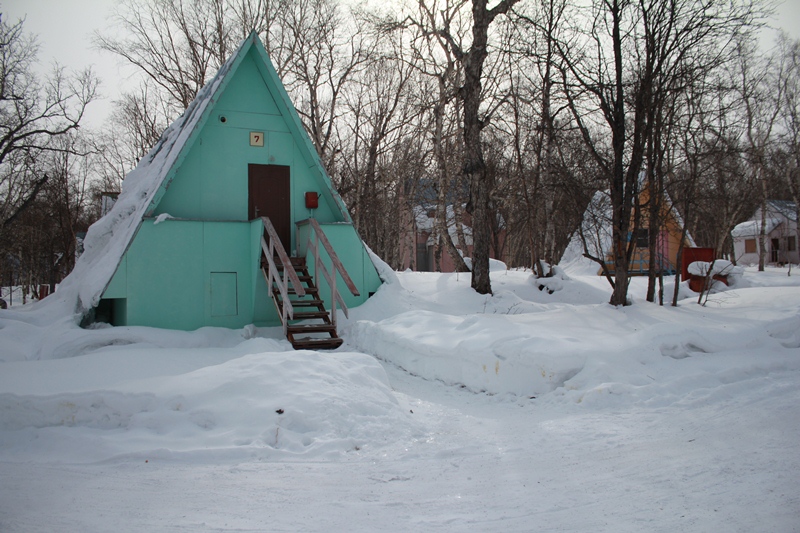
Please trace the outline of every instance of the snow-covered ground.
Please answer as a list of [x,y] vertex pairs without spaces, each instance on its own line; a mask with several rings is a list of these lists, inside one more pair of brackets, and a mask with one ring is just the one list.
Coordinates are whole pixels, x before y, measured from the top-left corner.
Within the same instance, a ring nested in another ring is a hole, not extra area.
[[798,532],[800,525],[800,276],[776,269],[761,273],[748,269],[735,289],[713,294],[703,307],[687,289],[677,309],[644,302],[645,279],[632,281],[633,306],[615,309],[607,304],[611,289],[590,267],[576,263],[542,285],[525,271],[492,271],[493,297],[471,292],[468,274],[399,273],[341,324],[346,344],[335,352],[292,351],[277,328],[205,329],[188,333],[134,327],[79,329],[72,322],[18,309],[0,312],[0,532],[96,531],[429,531]]

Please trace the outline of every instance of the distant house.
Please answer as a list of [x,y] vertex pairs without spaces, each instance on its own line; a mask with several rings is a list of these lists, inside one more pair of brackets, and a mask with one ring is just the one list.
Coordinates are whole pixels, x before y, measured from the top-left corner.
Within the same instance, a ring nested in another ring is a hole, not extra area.
[[[408,259],[404,267],[413,268],[417,271],[430,272],[437,270],[435,262],[435,253],[437,232],[435,226],[436,208],[432,205],[417,205],[413,211],[415,223],[414,227],[416,231],[413,240],[415,244],[415,259],[413,263]],[[462,212],[463,220],[461,225],[466,249],[460,249],[458,237],[455,211],[451,203],[446,209],[446,218],[449,235],[462,257],[471,258],[473,250],[473,241],[470,214]],[[502,251],[505,247],[506,232],[501,220],[494,241],[490,245],[490,258],[502,261],[501,253],[497,252],[497,247]],[[439,268],[441,272],[454,272],[456,266],[442,244]]]
[[[800,256],[798,252],[797,232],[798,224],[796,207],[795,203],[787,201],[769,200],[767,204],[765,231],[766,262],[775,264],[800,263]],[[759,237],[761,232],[762,216],[761,206],[750,220],[741,223],[734,227],[732,234],[734,245],[734,251],[737,262],[745,264],[756,264],[759,260]]]
[[111,211],[111,209],[116,202],[119,196],[119,192],[100,192],[101,207],[100,216],[104,216]]
[[[656,241],[655,272],[667,275],[675,275],[677,267],[677,257],[683,233],[684,221],[673,205],[669,197],[665,194],[662,202],[659,227]],[[638,230],[628,233],[628,241],[634,240],[635,245],[629,269],[629,275],[648,275],[650,266],[650,255],[649,248],[650,236],[648,208],[649,198],[649,190],[645,182],[642,186],[638,199],[638,207],[642,210]],[[614,273],[614,255],[609,252],[605,259],[607,267],[610,272]],[[696,246],[692,236],[687,232],[682,245],[686,248]],[[602,269],[597,273],[602,275]],[[633,223],[633,212],[631,224]]]
[[[414,265],[416,271],[429,272],[436,270],[435,259],[436,235],[435,224],[436,210],[434,206],[428,207],[420,205],[414,208],[415,227],[416,231],[414,240],[415,244],[415,258]],[[454,244],[458,247],[458,241],[453,206],[449,205],[447,209],[448,232]],[[455,271],[455,265],[443,246],[441,252],[440,267],[442,272],[451,272]],[[470,257],[472,249],[472,236],[470,227],[461,225],[468,250],[458,250],[463,257]]]

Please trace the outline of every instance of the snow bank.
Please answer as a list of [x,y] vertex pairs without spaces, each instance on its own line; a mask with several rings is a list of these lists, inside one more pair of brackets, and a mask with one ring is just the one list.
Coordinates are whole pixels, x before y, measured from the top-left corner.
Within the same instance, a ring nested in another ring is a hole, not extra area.
[[[34,373],[71,378],[47,391],[0,393],[0,449],[15,449],[23,455],[49,454],[65,461],[95,461],[119,457],[127,457],[220,460],[258,460],[297,457],[330,459],[366,447],[382,446],[406,434],[412,426],[392,393],[385,372],[373,358],[358,353],[260,352],[231,357],[238,352],[264,349],[263,341],[248,341],[234,350],[217,350],[217,359],[230,359],[214,363],[212,354],[193,358],[202,362],[198,368],[185,370],[193,354],[185,349],[155,351],[158,358],[144,357],[126,379],[124,370],[117,372],[101,359],[127,367],[136,353],[113,351],[59,361],[43,361],[10,368],[17,382],[36,382]],[[61,443],[61,451],[52,450],[52,443]],[[91,375],[80,379],[81,368]],[[178,367],[176,374],[169,373],[170,366]],[[6,383],[4,389],[15,388]]]
[[727,283],[714,280],[711,286],[713,291],[718,292],[736,288],[742,288],[746,286],[742,282],[745,269],[741,266],[737,266],[726,260],[716,260],[712,262],[697,261],[690,264],[687,268],[689,274],[702,277],[711,276],[725,276]]
[[485,316],[456,317],[422,311],[406,313],[376,324],[361,320],[347,331],[348,340],[359,349],[373,354],[414,374],[453,385],[462,385],[476,391],[522,395],[534,395],[555,390],[580,371],[585,361],[585,355],[579,352],[574,354],[559,352],[568,343],[549,336],[533,337],[501,317]]
[[558,277],[547,279],[562,284],[558,292],[539,290],[539,280],[526,271],[500,271],[492,273],[494,295],[481,296],[470,289],[470,274],[405,273],[397,275],[401,283],[382,287],[366,304],[351,311],[351,317],[343,331],[344,338],[353,349],[366,352],[419,376],[487,393],[535,396],[555,390],[581,371],[594,346],[577,342],[575,327],[531,327],[530,320],[537,321],[546,316],[565,318],[576,311],[585,320],[596,311],[593,307],[579,312],[566,301],[594,301],[596,306],[607,299],[607,294],[572,280],[558,268]]
[[[542,281],[521,270],[493,274],[494,296],[479,296],[469,289],[469,275],[399,273],[400,285],[382,287],[370,301],[355,310],[343,334],[351,348],[370,353],[417,376],[486,393],[522,397],[549,395],[578,403],[597,402],[605,404],[640,398],[644,401],[670,393],[668,388],[691,390],[694,385],[690,382],[664,384],[665,377],[676,372],[676,380],[686,380],[683,370],[695,363],[677,362],[703,355],[736,353],[728,361],[730,374],[741,372],[741,376],[768,374],[773,364],[786,364],[782,356],[753,360],[742,346],[775,342],[765,328],[777,315],[768,313],[742,318],[738,309],[762,301],[778,304],[776,298],[791,298],[800,288],[739,290],[709,300],[706,305],[718,308],[710,323],[707,309],[690,300],[677,308],[662,307],[642,301],[629,308],[614,308],[606,304],[611,289],[599,276],[577,281],[562,273],[556,279],[561,289],[552,292],[536,289]],[[646,279],[634,279],[631,290],[634,299],[646,286]],[[606,284],[605,292],[587,282]],[[800,369],[800,357],[790,365]],[[800,317],[792,321],[800,328]]]
[[[72,322],[41,324],[35,320],[2,322],[4,339],[14,339],[21,353],[43,346],[59,359],[7,358],[8,343],[0,348],[0,499],[0,528],[8,533],[65,529],[85,531],[225,531],[376,531],[390,523],[395,530],[488,531],[529,531],[533,522],[545,531],[739,530],[793,531],[798,513],[797,487],[800,385],[800,276],[787,277],[785,269],[747,272],[751,287],[710,295],[705,307],[687,299],[674,308],[644,303],[645,278],[631,280],[632,307],[609,307],[610,286],[600,276],[563,276],[561,289],[550,294],[526,271],[492,272],[493,297],[472,292],[469,274],[392,273],[391,281],[341,323],[347,344],[334,353],[294,352],[276,328],[172,332],[150,328],[78,329]],[[64,344],[43,344],[37,336],[52,327]]]

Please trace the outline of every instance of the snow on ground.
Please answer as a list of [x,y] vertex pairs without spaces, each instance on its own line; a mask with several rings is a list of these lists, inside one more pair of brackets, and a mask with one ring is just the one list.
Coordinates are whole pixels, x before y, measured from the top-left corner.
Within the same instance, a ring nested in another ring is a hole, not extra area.
[[608,283],[577,261],[544,287],[526,271],[492,271],[493,296],[477,295],[465,274],[398,273],[341,325],[346,344],[335,352],[292,351],[277,328],[214,329],[180,332],[135,327],[80,329],[68,318],[54,323],[29,312],[0,311],[0,532],[72,531],[664,531],[800,531],[800,301],[800,277],[776,268],[760,274],[749,268],[735,289],[712,294],[704,307],[687,288],[677,309],[644,302],[645,279],[633,279],[633,307],[612,308]]

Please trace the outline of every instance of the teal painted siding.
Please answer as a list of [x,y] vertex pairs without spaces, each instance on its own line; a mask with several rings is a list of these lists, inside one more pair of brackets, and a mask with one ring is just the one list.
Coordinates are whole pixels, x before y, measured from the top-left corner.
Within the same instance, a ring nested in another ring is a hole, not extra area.
[[[248,282],[252,267],[248,258],[250,228],[248,223],[203,222],[203,233],[202,262],[204,275],[203,286],[209,287],[205,294],[205,308],[204,325],[227,327],[242,327],[253,321],[248,311],[251,306],[252,292]],[[217,291],[223,289],[221,285],[223,277],[228,285],[226,290],[234,292],[225,298],[225,313],[220,307],[222,301],[219,293],[215,294],[213,281],[217,282]],[[230,286],[234,281],[230,276],[223,276],[222,273],[235,274],[235,285]],[[236,301],[236,312],[227,309]]]
[[236,71],[235,76],[219,98],[216,106],[216,110],[230,110],[241,111],[252,115],[255,114],[282,115],[272,96],[266,89],[265,73],[262,73],[263,63],[256,50],[250,49]]
[[115,274],[105,291],[103,297],[105,298],[112,299],[127,298],[127,265],[126,256],[124,256]]
[[237,272],[210,272],[210,285],[211,317],[225,317],[238,315]]
[[155,225],[152,220],[146,220],[142,224],[137,235],[127,253],[127,319],[129,324],[188,330],[195,329],[203,325],[205,301],[203,288],[205,284],[201,252],[203,244],[203,222],[166,221]]
[[[146,219],[126,256],[128,268],[127,287],[126,323],[176,329],[190,330],[205,326],[214,326],[238,328],[254,322],[253,309],[252,267],[249,254],[251,229],[249,223],[167,220],[158,224]],[[267,321],[273,317],[263,316]]]

